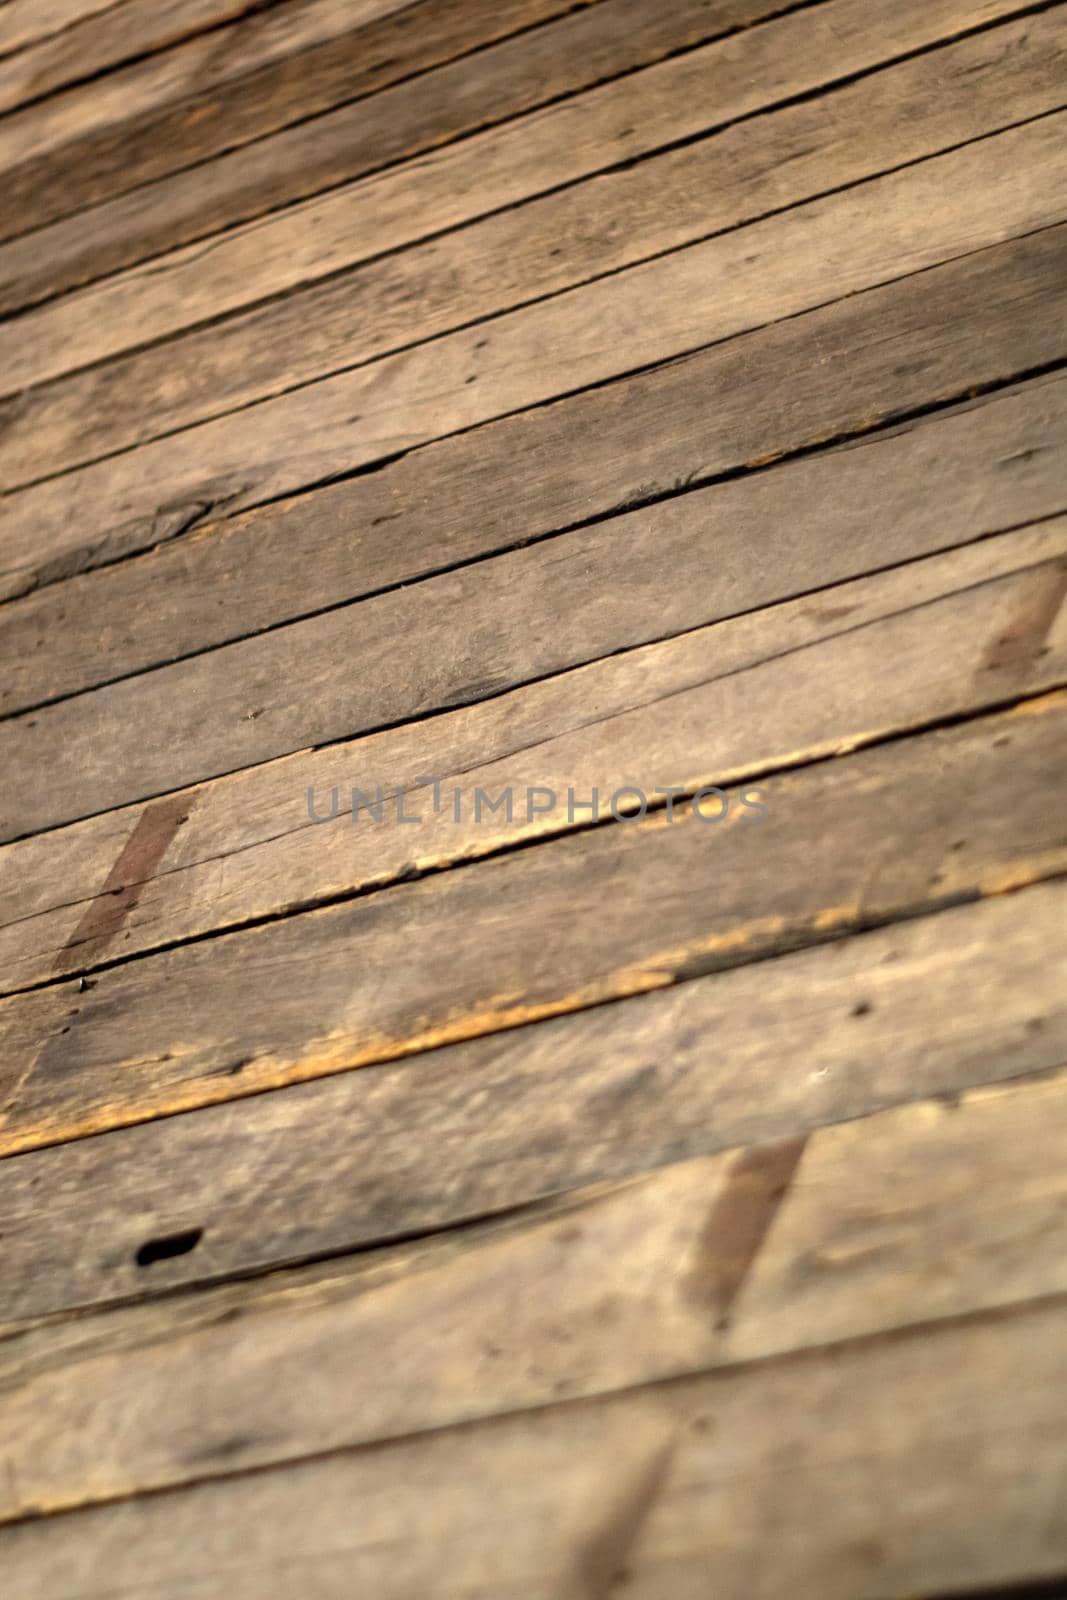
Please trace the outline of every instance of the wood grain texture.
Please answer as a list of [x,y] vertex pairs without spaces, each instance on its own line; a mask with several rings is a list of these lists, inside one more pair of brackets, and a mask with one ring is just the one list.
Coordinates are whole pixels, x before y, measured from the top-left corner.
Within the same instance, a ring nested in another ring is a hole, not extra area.
[[[568,788],[588,799],[595,788],[604,819],[612,796],[642,768],[682,787],[759,777],[761,773],[1067,683],[1067,518],[1058,519],[634,649],[438,717],[276,762],[9,845],[0,852],[0,983],[5,991],[92,969],[98,963],[397,880],[418,866],[438,868],[568,829]],[[350,791],[364,785],[371,798],[379,784],[388,803],[375,827],[351,825]],[[517,797],[512,816],[475,809],[477,791],[492,797],[509,787]],[[552,786],[544,811],[526,816],[527,788]],[[441,780],[441,810],[427,810],[430,793],[416,781],[430,773]],[[980,487],[954,485],[962,507],[979,500]],[[416,836],[397,813],[424,818]],[[950,442],[941,428],[931,432],[930,448]],[[879,665],[888,658],[897,664],[888,685]]]
[[120,0],[7,0],[0,8],[0,53],[6,55],[61,32],[115,7]]
[[[286,169],[279,205],[352,177],[335,155],[347,140],[318,142],[314,123],[214,160],[211,193],[206,194],[199,172],[178,173],[14,240],[0,243],[0,310],[14,310],[211,233],[213,229],[232,227],[274,205],[272,180],[291,151],[291,170]],[[518,124],[505,148],[468,139],[469,149],[428,151],[403,169],[417,219],[424,178],[438,204],[442,185],[454,197],[469,197],[455,220],[467,218],[473,193],[475,214],[480,214],[480,196],[485,192],[491,203],[497,176],[528,160],[536,172],[548,149],[558,164],[562,145],[582,150],[596,120],[584,104],[574,113],[563,100],[542,114],[547,120]],[[606,136],[621,160],[648,147],[626,112],[625,95],[639,93],[638,79],[620,87],[607,111]],[[392,199],[404,239],[412,232],[412,214],[384,171],[372,180],[375,195]],[[992,21],[1005,13],[1001,0],[984,0],[976,12],[972,3],[967,16]],[[929,15],[931,7],[908,4],[894,11],[900,18]],[[700,128],[707,125],[698,90],[693,100]],[[852,35],[861,39],[871,30],[868,15]],[[514,195],[505,185],[499,203],[507,204]],[[655,115],[645,108],[654,123],[663,119],[663,105]],[[821,41],[824,52],[833,46],[832,36]],[[312,216],[316,230],[320,219],[317,207]],[[587,170],[579,160],[576,177]],[[667,115],[678,115],[669,101]],[[202,258],[203,247],[191,253]],[[814,14],[804,13],[810,26]],[[325,172],[318,184],[313,176]]]
[[[622,1180],[657,1166],[744,1143],[770,1143],[899,1104],[1059,1067],[1067,1061],[1067,997],[1061,977],[1067,953],[1067,885],[1051,883],[683,983],[630,999],[439,1049],[410,1062],[381,1065],[22,1155],[0,1162],[0,1212],[4,1219],[3,1325],[62,1311],[126,1300],[450,1227],[591,1183]],[[200,1230],[196,1249],[140,1268],[135,1258],[146,1242]]]
[[697,1600],[711,1592],[734,1600],[767,1600],[787,1592],[801,1600],[900,1600],[933,1589],[1051,1576],[1067,1562],[1067,1536],[1060,1513],[1067,1348],[1064,1305],[1054,1301],[1023,1311],[833,1348],[735,1371],[689,1378],[245,1476],[7,1528],[0,1537],[10,1600],[57,1594],[77,1600],[100,1595],[99,1579],[168,1599],[211,1592],[222,1572],[233,1600],[266,1600],[291,1593],[295,1575],[308,1600],[336,1600],[355,1591],[385,1597],[494,1595],[536,1600],[599,1600],[621,1585],[643,1600]]
[[[214,412],[228,409],[222,341],[238,341],[244,363],[254,362],[262,345],[272,352],[267,388],[275,389],[373,354],[448,326],[541,295],[906,161],[1055,107],[1063,100],[1064,24],[1061,10],[1005,24],[818,98],[751,119],[760,107],[875,66],[927,41],[942,19],[928,9],[881,12],[860,28],[856,0],[831,0],[826,6],[736,34],[391,170],[234,230],[204,247],[186,247],[0,327],[0,382],[9,394],[210,320],[215,326],[198,340],[171,344],[137,364],[114,367],[98,402],[116,407],[123,391],[147,409],[162,402],[152,387],[150,358],[168,388],[167,428],[186,421],[195,366],[219,393]],[[717,126],[740,117],[746,121],[705,142],[504,216],[406,259],[337,278],[343,269]],[[331,284],[220,327],[222,315],[327,277]],[[288,329],[300,326],[308,348],[303,359]],[[253,372],[241,393],[256,395]],[[591,212],[611,220],[591,227]]]
[[[20,842],[0,852],[0,968],[5,992],[167,944],[396,881],[411,873],[413,859],[434,870],[514,844],[563,832],[571,825],[568,788],[587,799],[597,789],[600,813],[607,819],[611,797],[642,768],[670,775],[681,786],[755,778],[776,764],[794,763],[1067,682],[1067,638],[1060,616],[1067,588],[1067,518],[825,591],[811,597],[632,651],[439,718],[279,762]],[[353,828],[349,802],[353,786],[380,784],[384,798],[381,824]],[[509,786],[517,796],[513,817],[486,811],[476,793],[494,797]],[[430,769],[441,777],[442,811],[425,810],[430,794],[415,781]],[[526,817],[527,788],[553,784],[543,812]],[[399,812],[423,818],[415,843]],[[885,659],[896,663],[889,686],[879,667]],[[315,827],[310,812],[338,820]]]
[[[164,49],[194,34],[229,22],[256,8],[256,0],[180,0],[162,8],[148,0],[105,0],[105,4],[77,7],[85,15],[72,14],[64,26],[60,9],[54,6],[48,33],[0,63],[0,111],[6,112],[28,101],[40,99],[71,83],[93,77],[128,60]],[[18,36],[5,15],[13,7],[7,6],[0,15],[0,54],[6,54],[8,38]]]
[[[213,207],[205,194],[198,236],[478,129],[721,32],[787,7],[791,0],[714,0],[671,0],[654,11],[634,0],[477,0],[474,5],[449,0],[413,5],[404,0],[294,0],[110,75],[95,95],[77,89],[11,115],[0,129],[0,164],[5,168],[14,212],[0,226],[0,237],[12,237],[188,165],[256,142],[257,149],[227,186],[228,172],[212,171]],[[296,124],[268,149],[262,137]],[[429,68],[416,86],[397,81]],[[268,189],[263,186],[265,163],[274,173]],[[557,26],[540,32],[534,25],[548,21]]]
[[[872,426],[881,418],[944,402],[1067,355],[1067,228],[1054,228],[816,310],[672,364],[418,450],[377,472],[205,527],[138,559],[46,588],[0,610],[0,707],[8,712],[196,651],[280,621],[526,541],[529,537],[666,495],[677,487]],[[81,542],[73,525],[58,569],[27,550],[28,567],[7,581],[22,584],[109,558],[117,544]]]
[[[1067,1292],[1067,1177],[1058,1158],[1067,1137],[1067,1075],[971,1091],[949,1104],[935,1099],[801,1136],[668,1166],[633,1183],[580,1190],[523,1218],[452,1239],[81,1321],[75,1327],[47,1325],[4,1340],[0,1365],[0,1520],[64,1509],[541,1406],[985,1311]],[[284,1397],[269,1374],[287,1373]]]
[[[1067,508],[1067,385],[1061,379],[935,425],[692,493],[443,575],[120,682],[0,724],[0,837],[11,839],[292,752],[475,701],[578,664],[959,543]],[[63,765],[40,783],[49,750],[63,749]],[[664,747],[658,754],[671,770],[679,756]],[[142,737],[146,720],[157,732],[151,744]]]
[[[1046,801],[1064,768],[1067,700],[1059,693],[1014,710],[762,781],[768,819],[754,823],[735,792],[721,825],[683,807],[593,829],[282,921],[166,951],[101,972],[88,987],[67,981],[0,1002],[1,1149],[14,1151],[419,1051],[676,983],[687,976],[755,961],[789,948],[1048,878],[1067,869],[1065,821]],[[993,793],[1010,794],[1010,808],[990,808]]]
[[231,512],[513,411],[580,389],[1061,220],[1059,196],[1067,179],[1067,116],[1058,114],[631,269],[625,272],[214,420],[5,496],[1,557],[9,591],[26,584],[26,573],[84,544],[105,538],[113,551],[157,540],[224,504]]

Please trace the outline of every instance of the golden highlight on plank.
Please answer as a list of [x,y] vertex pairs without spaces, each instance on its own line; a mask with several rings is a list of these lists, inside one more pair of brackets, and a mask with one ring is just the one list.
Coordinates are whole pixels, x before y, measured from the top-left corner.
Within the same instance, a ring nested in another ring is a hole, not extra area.
[[247,0],[5,0],[0,11],[0,1017],[0,1568],[4,1600],[375,1595],[383,1600],[905,1600],[1052,1591],[1067,1581],[1062,1465],[1067,1344],[1063,1158],[1067,1098],[1067,2],[1058,0]]

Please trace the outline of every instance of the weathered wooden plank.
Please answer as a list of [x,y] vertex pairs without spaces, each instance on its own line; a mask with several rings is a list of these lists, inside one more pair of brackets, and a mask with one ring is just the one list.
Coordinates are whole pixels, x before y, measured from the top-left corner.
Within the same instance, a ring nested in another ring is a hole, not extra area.
[[[450,1227],[585,1184],[624,1179],[662,1164],[750,1142],[765,1143],[934,1094],[956,1095],[978,1084],[1057,1069],[1067,1060],[1067,992],[1061,978],[1067,952],[1067,885],[1054,882],[603,1006],[443,1048],[411,1062],[377,1066],[0,1161],[0,1213],[4,1220],[3,1322],[10,1324],[67,1308],[105,1304]],[[136,1256],[151,1240],[200,1233],[194,1249],[140,1267]]]
[[1060,195],[1067,180],[1067,115],[1057,114],[680,251],[522,309],[57,477],[5,497],[1,560],[6,573],[17,578],[70,550],[109,535],[123,547],[153,541],[223,503],[232,511],[564,393],[580,389],[1060,220]]
[[[300,756],[16,843],[0,852],[0,982],[5,992],[95,968],[101,962],[391,882],[410,873],[413,859],[434,869],[568,830],[567,788],[588,796],[597,789],[600,815],[608,818],[610,797],[641,767],[672,774],[680,784],[732,781],[973,710],[1067,682],[1067,636],[1055,617],[1067,588],[1067,518],[1026,530],[620,655],[443,717]],[[399,794],[407,817],[424,810],[416,779],[431,768],[452,798],[439,815],[429,814],[415,839],[397,816]],[[380,784],[389,804],[373,829],[352,827],[348,801],[354,783]],[[519,797],[516,814],[473,814],[477,790],[493,795],[508,787]],[[523,798],[532,785],[558,785],[543,811],[527,818]],[[889,687],[880,666],[885,659],[898,663]],[[308,795],[316,815],[338,820],[320,827],[310,821]]]
[[[1062,100],[1064,31],[1062,11],[986,31],[810,102],[791,105],[597,184],[592,199],[611,227],[589,228],[590,190],[571,190],[419,253],[415,260],[379,265],[273,307],[263,316],[211,328],[216,343],[247,328],[241,359],[252,363],[266,337],[274,354],[267,390],[323,374],[330,350],[342,351],[339,366],[444,328],[441,291],[448,287],[453,321],[525,300],[699,237],[1056,106]],[[925,43],[943,18],[928,9],[878,12],[865,28],[856,26],[858,0],[831,0],[820,12],[795,14],[713,43],[402,166],[245,226],[203,247],[187,247],[0,327],[0,384],[11,393],[327,276],[430,235],[722,124]],[[194,362],[205,361],[217,388],[226,375],[218,347],[190,341],[156,353],[168,372],[168,427],[179,425]],[[160,403],[136,365],[115,370],[143,406]],[[303,367],[285,339],[295,317],[309,346]],[[814,25],[827,33],[826,49],[799,46]],[[228,410],[227,389],[220,389],[215,411]],[[249,382],[240,394],[264,393]]]
[[[1067,1316],[1061,1301],[819,1351],[743,1369],[650,1386],[249,1475],[6,1528],[0,1536],[9,1600],[97,1596],[102,1572],[111,1587],[176,1600],[224,1585],[234,1600],[272,1600],[294,1591],[318,1600],[359,1592],[384,1597],[521,1597],[526,1600],[599,1600],[621,1585],[640,1600],[701,1600],[711,1593],[735,1600],[876,1600],[1056,1574],[1067,1560],[1062,1504],[1062,1438],[1067,1416]],[[263,1381],[282,1389],[273,1370]]]
[[[47,31],[35,41],[28,40],[24,22],[7,19],[8,5],[0,13],[0,65],[0,110],[8,111],[30,100],[39,99],[75,81],[97,75],[130,59],[162,50],[198,32],[230,22],[256,7],[256,0],[175,0],[163,9],[149,0],[103,0],[87,6],[83,0],[65,20],[62,13],[71,7],[53,7],[51,20],[40,25]],[[31,45],[8,57],[11,37]]]
[[[12,114],[0,129],[0,156],[12,212],[0,222],[0,235],[8,238],[173,171],[301,123],[269,151],[262,145],[227,185],[227,173],[212,173],[213,200],[206,198],[198,236],[462,135],[687,45],[789,6],[790,0],[716,0],[712,9],[696,0],[668,0],[653,13],[638,0],[564,0],[437,0],[428,6],[401,0],[304,0],[262,14],[113,73],[94,93],[74,91]],[[400,80],[431,67],[416,87]],[[268,193],[261,187],[266,163],[274,173]],[[524,30],[549,19],[557,26],[544,32]]]
[[[497,550],[763,458],[860,430],[887,414],[935,405],[1067,354],[1067,229],[1057,228],[966,258],[761,330],[672,365],[426,447],[383,470],[211,526],[139,559],[53,587],[0,609],[0,708],[11,711],[199,650],[259,628]],[[114,542],[79,543],[76,524],[62,560],[75,567],[104,560],[118,548]],[[22,584],[57,572],[28,551]]]
[[[101,204],[84,214],[58,222],[0,246],[0,311],[29,304],[163,251],[302,195],[350,178],[335,153],[350,146],[345,137],[319,143],[314,125],[275,135],[272,140],[215,159],[210,196],[196,173],[178,173]],[[434,195],[442,186],[455,197],[473,194],[476,215],[483,195],[491,202],[499,171],[515,170],[514,150],[509,146],[501,166],[495,148],[479,163],[485,148],[473,143],[469,150],[439,156],[431,152],[405,169],[405,186],[417,212],[424,177]],[[583,147],[587,118],[559,106],[547,113],[551,125],[521,126],[514,133],[521,151],[537,166],[549,148],[560,161],[560,146]],[[605,131],[621,161],[645,148],[621,105]],[[892,11],[903,23],[917,14],[945,13],[943,4],[918,6],[908,2]],[[1004,13],[1000,0],[985,0],[967,13],[992,22]],[[442,171],[442,182],[434,182],[438,162],[450,162],[452,154],[459,164]],[[827,53],[833,46],[833,37],[822,37],[815,55]],[[869,15],[852,33],[860,38],[870,34]],[[283,179],[278,178],[288,151],[293,157]],[[513,190],[503,189],[497,203],[508,203]],[[466,205],[453,219],[466,219],[471,202]],[[621,91],[637,93],[637,82]],[[817,18],[805,12],[809,27]],[[797,56],[810,56],[805,44]],[[374,180],[387,187],[389,177]],[[690,97],[699,105],[702,93]]]
[[[0,1520],[64,1509],[533,1408],[739,1364],[1067,1293],[1067,1173],[1060,1158],[1067,1139],[1067,1074],[971,1091],[952,1104],[930,1099],[842,1126],[672,1165],[630,1184],[578,1190],[561,1203],[465,1237],[145,1308],[132,1308],[64,1327],[44,1326],[4,1340],[0,1363]],[[267,1374],[285,1369],[284,1396]]]
[[[12,719],[0,725],[0,836],[10,839],[312,746],[470,702],[563,669],[805,592],[831,583],[963,542],[1025,520],[1056,514],[1067,505],[1067,382],[1061,379],[933,425],[674,498],[566,535],[311,618]],[[697,776],[681,749],[664,743],[656,757]],[[46,786],[38,778],[56,747],[65,759]],[[152,742],[142,738],[146,721],[156,732]]]
[[6,0],[0,9],[0,52],[5,55],[57,34],[117,5],[119,0]]
[[[686,806],[577,834],[253,929],[164,951],[101,973],[89,989],[67,981],[0,1002],[1,1149],[13,1151],[419,1051],[674,983],[686,975],[755,961],[778,951],[1056,875],[1067,868],[1065,821],[1047,801],[1064,770],[1067,699],[1060,693],[995,716],[761,781],[769,817],[755,824],[737,792],[709,806],[719,825]],[[988,796],[1010,794],[1011,807],[992,808]],[[670,780],[633,778],[650,789]]]
[[[114,156],[107,148],[121,130],[129,140],[130,177],[119,189],[135,186],[138,163],[137,127],[152,106],[187,112],[207,106],[206,119],[212,121],[212,103],[266,68],[284,66],[289,55],[303,56],[324,42],[351,31],[400,5],[404,0],[357,0],[347,8],[341,0],[296,0],[292,6],[263,10],[240,22],[154,54],[9,114],[0,125],[0,161],[12,210],[1,223],[5,236],[27,231],[49,216],[76,209],[82,191],[90,201],[101,178],[105,191]],[[50,205],[57,157],[68,163],[66,204]],[[42,206],[33,202],[34,175],[47,195]],[[283,104],[278,104],[273,127],[288,120]],[[176,150],[176,165],[186,164]]]
[[[610,797],[642,768],[670,775],[681,787],[754,778],[776,764],[799,762],[1067,682],[1067,632],[1056,616],[1067,590],[1067,517],[1025,530],[616,656],[440,718],[295,757],[8,846],[0,854],[0,985],[5,993],[62,975],[91,971],[101,962],[396,881],[417,864],[435,869],[569,829],[568,788],[587,798],[596,789],[601,817],[608,819]],[[380,784],[389,803],[376,827],[353,827],[348,803],[353,784]],[[417,779],[432,770],[451,798],[413,834],[397,817],[399,794],[407,818],[425,811]],[[518,797],[513,815],[474,811],[476,792],[494,796],[507,788]],[[524,798],[529,787],[549,785],[543,811],[527,817]],[[335,810],[335,822],[313,826],[308,810],[325,819]],[[897,664],[888,685],[880,665],[887,659]]]
[[[66,289],[236,223],[325,188],[335,187],[353,177],[342,154],[351,147],[351,123],[363,113],[345,108],[305,126],[294,128],[214,159],[210,193],[196,170],[176,173],[0,245],[0,311],[38,302]],[[411,202],[418,208],[417,174],[451,158],[430,152],[405,167]],[[472,179],[459,151],[460,168],[451,185],[457,194],[476,181],[481,191],[492,181],[484,163],[479,180]],[[327,137],[320,138],[319,122],[328,122]],[[527,96],[527,105],[540,104],[539,98]],[[390,182],[384,174],[374,184]]]

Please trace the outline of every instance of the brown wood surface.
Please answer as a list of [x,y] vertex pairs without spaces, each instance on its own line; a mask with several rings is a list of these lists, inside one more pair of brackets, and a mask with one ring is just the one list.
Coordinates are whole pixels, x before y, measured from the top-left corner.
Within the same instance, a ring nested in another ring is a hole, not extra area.
[[0,54],[5,55],[57,34],[117,6],[120,0],[6,0],[0,8]]
[[[351,174],[337,158],[338,144],[319,138],[316,122],[214,160],[209,194],[198,171],[174,174],[27,235],[0,244],[0,310],[14,310],[197,238],[305,194],[345,182]],[[502,130],[503,147],[470,139],[467,149],[442,147],[405,166],[403,182],[411,207],[394,191],[387,168],[371,181],[375,195],[393,194],[393,209],[408,217],[406,238],[421,209],[423,176],[439,204],[442,179],[454,196],[470,196],[458,219],[492,209],[499,170],[507,171],[514,146],[539,169],[548,149],[559,169],[561,144],[583,150],[595,117],[583,102],[573,112],[565,99],[510,132]],[[620,160],[649,148],[626,114],[625,96],[642,94],[639,78],[618,86],[607,105],[606,135]],[[955,32],[1010,14],[1001,0],[971,1]],[[908,2],[892,11],[906,29],[910,19],[948,17],[943,6]],[[869,7],[844,31],[860,43],[857,67],[870,63],[861,46],[871,30]],[[698,84],[691,97],[698,127],[707,127]],[[837,48],[833,34],[822,35],[818,55]],[[328,125],[340,132],[350,118],[340,112]],[[799,33],[795,55],[806,54],[806,34]],[[818,13],[803,13],[807,27],[820,25]],[[843,0],[819,0],[829,15]],[[278,202],[271,177],[286,186]],[[514,194],[506,187],[496,203],[508,203]],[[678,115],[671,96],[665,109],[670,116]],[[223,240],[215,239],[212,251],[227,249]],[[318,183],[300,175],[325,173]],[[952,32],[953,28],[935,30],[934,39]],[[205,253],[200,247],[191,253],[198,261]],[[318,205],[312,215],[318,228]]]
[[[364,601],[103,688],[0,724],[0,836],[10,839],[305,748],[478,700],[575,665],[802,593],[823,585],[1067,509],[1067,386],[1062,379],[954,418],[686,495]],[[64,761],[41,783],[47,750],[62,748]],[[655,750],[672,770],[682,751]],[[148,743],[142,736],[146,718],[156,736]]]
[[[598,180],[595,198],[579,185],[284,299],[134,355],[46,384],[11,408],[0,448],[0,470],[18,482],[120,451],[451,332],[544,296],[554,295],[797,202],[1060,107],[1067,93],[1067,12],[1055,13],[982,36],[950,63],[936,54],[879,77],[818,105],[821,129],[834,140],[821,169],[810,146],[807,160],[793,161],[798,132],[773,116],[745,130],[746,160],[735,164],[714,138]],[[37,349],[35,333],[18,321],[10,331],[20,348]],[[65,366],[78,363],[78,333],[63,341]],[[901,117],[901,105],[928,104],[934,115]],[[589,225],[590,214],[610,218],[610,226]],[[775,175],[767,184],[751,178],[752,170]],[[19,388],[17,358],[7,383]],[[726,190],[717,208],[715,187]]]
[[1067,1574],[1063,1492],[1067,1063],[1067,244],[1066,0],[179,0],[0,0],[0,816],[0,1588],[4,1600],[506,1600],[907,1600],[1056,1592]]
[[[433,719],[261,765],[243,773],[17,842],[0,851],[0,985],[7,991],[93,967],[100,962],[393,881],[418,867],[427,871],[568,828],[568,787],[587,798],[597,788],[601,815],[608,817],[610,796],[643,765],[683,785],[758,777],[761,772],[1067,683],[1067,519],[1063,518],[889,570],[623,652]],[[374,828],[351,826],[350,793],[359,784],[372,795],[379,784],[390,805]],[[919,480],[930,493],[929,455],[886,449],[902,487]],[[458,823],[450,799],[435,817],[416,781],[429,773],[462,794]],[[496,794],[509,786],[517,794],[514,815],[474,813],[474,793]],[[982,476],[961,477],[944,475],[961,509],[982,500]],[[523,806],[527,787],[549,784],[557,801],[529,819]],[[847,503],[860,503],[869,486],[844,474],[834,481]],[[947,452],[954,441],[945,422],[924,438],[928,452]],[[425,819],[416,836],[395,814],[401,793],[405,814]],[[737,516],[737,497],[726,493],[719,514]],[[897,663],[890,686],[883,682],[879,662]],[[924,511],[936,525],[940,507],[924,499]],[[952,541],[948,517],[938,529],[943,544]],[[531,624],[530,612],[511,625],[518,634]],[[338,819],[315,827],[311,811]],[[759,521],[750,513],[750,538],[758,538]]]
[[[1,1150],[13,1151],[418,1051],[665,986],[695,974],[759,960],[782,950],[1058,875],[1067,868],[1064,815],[1047,802],[1067,760],[1067,698],[1059,692],[1001,714],[761,780],[768,817],[754,822],[735,790],[724,822],[704,821],[690,806],[602,826],[253,929],[183,946],[103,971],[91,983],[65,982],[0,1001]],[[1004,794],[1011,804],[990,807],[989,794]]]
[[[443,568],[731,471],[743,465],[865,430],[882,418],[941,404],[1067,354],[1067,243],[1060,227],[964,258],[763,329],[684,360],[412,452],[388,468],[215,524],[140,558],[45,590],[0,609],[0,708],[13,711]],[[76,567],[107,559],[114,545],[77,542],[82,525],[74,523],[62,561]],[[52,575],[37,552],[27,552],[32,577],[8,575],[15,584]]]
[[[812,17],[797,13],[688,53],[443,150],[436,160],[413,162],[223,235],[208,252],[191,246],[0,327],[0,382],[9,394],[209,320],[212,328],[126,364],[113,365],[78,393],[112,413],[131,395],[148,414],[141,424],[145,437],[230,408],[230,404],[373,355],[638,260],[1063,104],[1067,27],[1062,10],[1007,23],[839,89],[751,119],[760,107],[871,67],[926,41],[937,19],[928,11],[877,14],[866,29],[854,26],[856,0],[835,0],[824,9],[828,48],[811,55],[797,46]],[[338,272],[499,207],[510,205],[725,123],[734,124],[717,136],[607,177],[592,190],[579,186],[392,261],[337,277]],[[222,314],[295,288],[305,292],[220,326]],[[249,369],[236,390],[225,352]],[[112,414],[105,438],[121,444],[122,415]],[[34,398],[37,406],[61,404],[54,394]],[[331,281],[311,293],[305,287],[326,276]],[[589,227],[599,211],[611,226]]]
[[[1067,179],[1067,113],[1023,126],[541,302],[84,467],[5,497],[1,559],[10,590],[25,582],[26,568],[59,561],[71,547],[104,539],[113,552],[164,538],[223,504],[231,512],[513,411],[592,385],[1029,231],[1058,222],[1059,196]],[[649,320],[643,309],[652,298],[660,314]]]
[[[702,40],[789,7],[785,0],[667,0],[654,10],[638,0],[421,0],[295,0],[108,75],[96,113],[77,90],[14,113],[0,127],[0,158],[13,209],[0,223],[0,237],[12,237],[188,165],[257,141],[257,153],[211,209],[201,206],[201,226],[221,227],[416,153]],[[291,124],[298,126],[267,154],[262,138]],[[269,159],[274,176],[269,192],[254,177]],[[429,68],[433,71],[410,86],[399,80]],[[556,27],[527,35],[524,30],[552,20]]]
[[784,1592],[803,1600],[908,1600],[917,1593],[1054,1575],[1067,1563],[1067,1533],[1061,1513],[1067,1353],[1064,1304],[1059,1298],[1018,1311],[845,1344],[729,1372],[659,1384],[258,1473],[5,1529],[0,1539],[10,1600],[37,1600],[42,1593],[96,1600],[101,1581],[175,1600],[224,1582],[233,1600],[267,1600],[292,1593],[295,1572],[308,1600],[333,1600],[356,1590],[384,1597],[493,1595],[525,1600],[599,1600],[621,1586],[642,1600],[703,1600],[710,1591],[734,1600],[774,1600]]
[[[597,788],[600,814],[607,818],[611,796],[645,763],[683,784],[755,778],[777,763],[792,764],[1067,682],[1067,635],[1060,614],[1067,589],[1067,518],[820,592],[813,596],[631,651],[433,720],[262,766],[245,773],[19,842],[0,853],[0,982],[5,993],[167,944],[396,881],[417,866],[433,870],[568,829],[568,788],[588,799]],[[351,826],[350,795],[355,784],[379,785],[390,803],[374,828]],[[517,796],[513,818],[474,809],[477,790],[493,797],[509,786]],[[436,817],[416,779],[431,768],[449,797]],[[525,791],[548,783],[557,800],[527,819]],[[397,815],[400,794],[405,815],[424,817],[416,839]],[[891,688],[881,681],[879,663],[895,662]],[[309,811],[338,818],[326,826],[313,825]]]
[[[727,1368],[869,1335],[1067,1293],[1067,1173],[1059,1159],[1067,1139],[1067,1074],[971,1091],[950,1103],[937,1098],[805,1135],[667,1166],[635,1183],[574,1191],[562,1202],[463,1237],[155,1305],[7,1338],[0,1356],[0,1431],[7,1442],[0,1521],[208,1478],[703,1371]],[[284,1390],[263,1380],[271,1369],[287,1372]]]
[[75,5],[42,5],[41,0],[31,0],[37,12],[51,13],[32,24],[42,30],[37,40],[30,39],[30,12],[25,12],[25,23],[7,14],[18,9],[16,4],[5,5],[0,12],[0,67],[0,111],[8,111],[28,101],[41,99],[72,82],[83,81],[133,58],[152,54],[197,33],[218,27],[256,9],[256,0],[173,0],[163,8],[151,0],[95,0]]
[[[689,981],[633,998],[442,1048],[411,1060],[368,1068],[17,1156],[0,1163],[0,1207],[6,1219],[3,1314],[8,1325],[72,1308],[154,1297],[168,1290],[438,1231],[593,1183],[620,1180],[660,1165],[746,1143],[770,1143],[899,1104],[1058,1068],[1067,1063],[1067,992],[1061,979],[1067,952],[1067,885],[1054,882]],[[200,1231],[196,1248],[141,1268],[136,1257],[146,1242]]]

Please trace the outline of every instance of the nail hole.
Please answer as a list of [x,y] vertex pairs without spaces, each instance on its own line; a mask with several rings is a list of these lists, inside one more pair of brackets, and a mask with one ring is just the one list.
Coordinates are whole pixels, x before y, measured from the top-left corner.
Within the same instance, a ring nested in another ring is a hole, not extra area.
[[172,1235],[148,1240],[137,1250],[135,1259],[138,1266],[147,1267],[157,1262],[176,1258],[189,1253],[197,1246],[203,1236],[203,1229],[197,1228]]
[[852,1009],[851,1015],[854,1017],[862,1017],[870,1014],[873,1009],[872,1003],[868,1000],[861,1000]]

